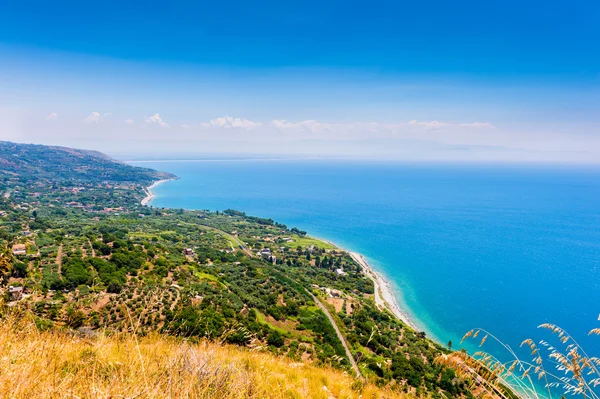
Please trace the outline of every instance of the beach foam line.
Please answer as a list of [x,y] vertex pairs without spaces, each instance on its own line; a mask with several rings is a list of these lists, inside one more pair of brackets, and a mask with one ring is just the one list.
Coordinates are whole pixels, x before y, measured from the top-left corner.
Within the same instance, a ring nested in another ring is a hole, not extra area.
[[404,323],[419,332],[419,330],[414,322],[410,318],[406,312],[398,305],[390,283],[380,274],[374,271],[372,267],[368,263],[363,255],[355,252],[348,252],[353,259],[362,267],[365,273],[374,283],[374,297],[376,306],[380,309],[387,309]]
[[329,244],[340,250],[347,252],[352,258],[356,262],[361,266],[364,272],[374,283],[374,298],[376,306],[381,310],[385,309],[389,311],[401,321],[416,331],[421,331],[413,321],[408,312],[403,310],[398,304],[391,285],[381,274],[376,272],[366,260],[366,259],[362,254],[344,249],[344,248],[328,240],[322,238],[310,236],[314,238]]
[[141,205],[145,206],[149,204],[152,199],[154,199],[155,195],[153,194],[151,190],[157,186],[161,184],[175,179],[162,179],[164,180],[159,180],[155,182],[149,186],[144,189],[146,196],[141,202]]

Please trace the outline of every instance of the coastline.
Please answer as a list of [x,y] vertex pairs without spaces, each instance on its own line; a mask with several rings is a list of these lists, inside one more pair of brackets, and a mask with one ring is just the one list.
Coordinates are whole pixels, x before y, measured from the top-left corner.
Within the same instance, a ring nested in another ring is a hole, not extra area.
[[[420,331],[416,324],[411,318],[408,311],[404,310],[399,306],[395,296],[390,282],[385,279],[381,273],[377,273],[362,254],[348,250],[328,240],[317,237],[312,237],[327,243],[339,249],[348,253],[352,258],[356,262],[361,266],[366,276],[372,280],[374,285],[374,300],[377,308],[381,310],[387,310],[393,314],[397,318],[415,331]],[[156,181],[151,185],[145,188],[146,197],[141,201],[141,205],[146,206],[155,198],[152,189],[161,184],[176,179],[164,179]]]
[[403,310],[398,304],[394,294],[390,283],[379,273],[375,272],[373,268],[369,265],[364,256],[356,252],[348,252],[350,255],[363,269],[365,273],[374,283],[374,297],[376,306],[381,310],[385,309],[389,311],[404,323],[416,331],[420,331],[411,319],[406,311]]
[[317,237],[312,237],[327,243],[339,249],[348,253],[354,261],[358,263],[362,268],[364,272],[374,283],[374,300],[377,308],[381,310],[387,310],[393,314],[397,318],[415,331],[421,331],[416,324],[411,318],[408,311],[404,310],[399,306],[391,285],[384,277],[381,273],[377,273],[362,254],[348,250],[328,240]]
[[164,180],[160,180],[156,181],[149,186],[143,189],[146,194],[146,197],[141,201],[141,205],[144,206],[148,205],[155,197],[156,196],[152,193],[152,189],[161,184],[170,181],[174,179],[162,179]]

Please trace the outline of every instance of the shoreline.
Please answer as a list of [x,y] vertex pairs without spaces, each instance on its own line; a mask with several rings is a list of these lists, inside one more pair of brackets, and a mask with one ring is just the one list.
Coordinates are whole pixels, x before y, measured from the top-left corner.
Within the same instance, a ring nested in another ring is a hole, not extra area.
[[387,310],[393,314],[397,318],[405,324],[417,332],[421,330],[411,318],[410,314],[407,310],[403,310],[401,306],[399,306],[390,282],[384,278],[382,274],[375,271],[373,267],[369,264],[364,256],[360,253],[348,250],[328,240],[312,236],[311,237],[329,244],[349,254],[353,260],[361,266],[366,276],[372,280],[374,284],[374,299],[376,307],[381,310]]
[[376,272],[371,265],[367,262],[365,257],[361,253],[347,251],[350,255],[363,269],[365,273],[374,283],[374,297],[376,306],[380,309],[385,309],[389,311],[404,323],[416,331],[420,331],[420,330],[409,316],[408,312],[402,309],[398,304],[390,283],[381,274]]
[[[410,317],[410,313],[399,306],[390,282],[384,278],[382,274],[375,271],[373,267],[369,264],[364,256],[360,253],[348,250],[328,240],[313,236],[313,237],[349,254],[353,260],[361,266],[366,276],[372,280],[374,285],[374,299],[376,307],[381,310],[387,310],[393,314],[398,319],[411,328],[416,331],[421,331]],[[146,197],[141,201],[141,205],[146,206],[156,197],[151,190],[157,186],[164,183],[176,179],[165,179],[156,181],[151,185],[145,188]]]
[[149,204],[155,197],[151,190],[157,186],[161,184],[175,179],[162,179],[164,180],[160,180],[156,181],[149,186],[143,189],[146,194],[146,197],[142,199],[141,204],[143,206],[145,206]]

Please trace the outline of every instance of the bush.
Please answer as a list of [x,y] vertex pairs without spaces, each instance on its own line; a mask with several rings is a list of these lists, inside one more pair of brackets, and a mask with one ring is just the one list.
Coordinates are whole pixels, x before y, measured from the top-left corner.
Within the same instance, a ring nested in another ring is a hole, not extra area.
[[278,348],[284,345],[284,339],[280,332],[276,330],[272,330],[269,334],[267,340],[267,344],[273,346],[278,347]]

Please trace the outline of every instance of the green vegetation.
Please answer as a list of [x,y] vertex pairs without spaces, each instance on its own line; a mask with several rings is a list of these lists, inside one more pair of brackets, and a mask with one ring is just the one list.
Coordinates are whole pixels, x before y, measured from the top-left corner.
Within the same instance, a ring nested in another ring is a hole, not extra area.
[[290,235],[289,237],[285,237],[291,239],[290,241],[285,241],[284,246],[292,248],[305,247],[307,248],[313,246],[317,246],[323,249],[329,250],[336,249],[334,245],[328,242],[320,240],[310,237],[306,236]]
[[[472,380],[459,378],[452,370],[434,360],[449,351],[405,325],[391,314],[377,309],[373,300],[374,284],[347,253],[325,242],[306,236],[306,232],[267,219],[252,217],[233,210],[217,212],[157,209],[140,205],[145,186],[158,179],[174,177],[167,174],[121,164],[96,153],[61,148],[0,143],[0,163],[5,166],[0,174],[0,193],[11,193],[0,198],[0,236],[2,285],[23,287],[23,296],[4,291],[6,299],[32,311],[45,328],[99,330],[109,334],[132,332],[143,336],[158,332],[195,341],[207,339],[249,347],[260,342],[273,353],[301,361],[349,370],[352,366],[342,343],[346,341],[361,374],[371,382],[407,392],[469,397]],[[340,337],[310,292],[328,309],[342,333]],[[25,253],[19,252],[19,245],[25,245]]]

